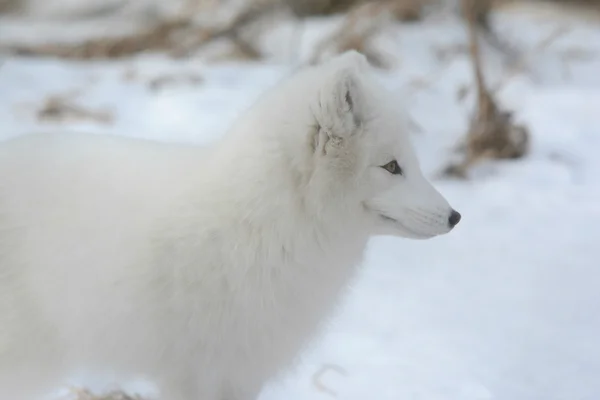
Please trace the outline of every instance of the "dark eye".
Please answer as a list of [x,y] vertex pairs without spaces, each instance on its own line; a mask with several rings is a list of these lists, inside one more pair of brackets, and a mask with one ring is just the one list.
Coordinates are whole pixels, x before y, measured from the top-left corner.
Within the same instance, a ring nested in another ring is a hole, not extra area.
[[394,160],[382,166],[382,168],[383,168],[392,174],[397,175],[402,175],[403,173],[402,169],[401,169],[396,160]]

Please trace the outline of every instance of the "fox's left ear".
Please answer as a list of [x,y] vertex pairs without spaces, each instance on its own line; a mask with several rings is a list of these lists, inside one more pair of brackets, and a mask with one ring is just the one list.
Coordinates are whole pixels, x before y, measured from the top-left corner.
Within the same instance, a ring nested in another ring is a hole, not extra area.
[[336,71],[330,79],[324,84],[319,93],[319,97],[315,116],[320,127],[331,137],[342,139],[346,138],[356,133],[362,126],[364,115],[364,107],[365,97],[364,88],[361,75],[361,66],[350,64],[342,67]]

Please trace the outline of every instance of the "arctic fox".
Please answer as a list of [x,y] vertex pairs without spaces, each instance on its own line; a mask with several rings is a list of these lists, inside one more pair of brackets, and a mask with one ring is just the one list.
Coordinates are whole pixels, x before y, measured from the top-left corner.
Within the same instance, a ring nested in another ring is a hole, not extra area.
[[164,400],[255,400],[266,382],[290,366],[330,313],[360,263],[369,237],[380,234],[423,239],[450,232],[461,217],[422,175],[400,112],[376,80],[366,58],[357,52],[347,52],[319,65],[304,68],[269,90],[237,121],[226,135],[209,147],[154,142],[115,136],[65,134],[27,135],[0,144],[0,399],[31,400],[59,385],[73,371],[81,367],[150,379],[156,383]]

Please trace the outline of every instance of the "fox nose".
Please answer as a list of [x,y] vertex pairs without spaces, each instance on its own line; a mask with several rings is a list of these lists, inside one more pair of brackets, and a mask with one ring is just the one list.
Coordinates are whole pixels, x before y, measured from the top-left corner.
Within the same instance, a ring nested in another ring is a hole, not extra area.
[[448,220],[450,228],[454,228],[460,221],[461,219],[461,214],[455,210],[452,210]]

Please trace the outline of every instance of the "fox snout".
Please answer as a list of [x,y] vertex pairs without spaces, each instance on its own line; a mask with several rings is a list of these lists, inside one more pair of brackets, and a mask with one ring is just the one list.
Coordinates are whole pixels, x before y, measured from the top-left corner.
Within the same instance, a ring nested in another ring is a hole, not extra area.
[[457,211],[453,209],[452,209],[449,217],[448,220],[449,227],[452,229],[459,223],[462,217],[461,214]]

